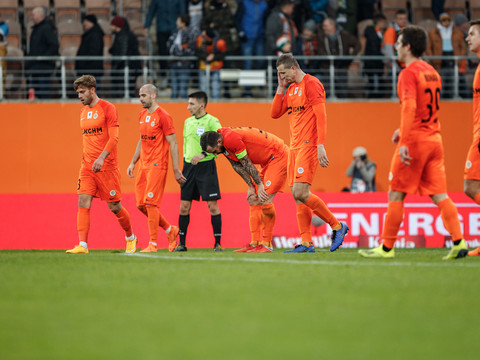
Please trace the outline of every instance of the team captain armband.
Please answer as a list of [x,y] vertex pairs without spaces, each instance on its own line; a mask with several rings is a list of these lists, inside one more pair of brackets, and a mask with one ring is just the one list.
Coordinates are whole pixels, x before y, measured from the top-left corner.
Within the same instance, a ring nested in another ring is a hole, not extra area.
[[104,149],[106,151],[109,153],[110,153],[114,150],[116,145],[117,145],[119,137],[119,128],[118,126],[116,127],[109,127],[108,130],[109,139]]
[[245,157],[247,155],[247,151],[245,148],[242,152],[238,153],[235,154],[237,158],[237,159],[241,159]]

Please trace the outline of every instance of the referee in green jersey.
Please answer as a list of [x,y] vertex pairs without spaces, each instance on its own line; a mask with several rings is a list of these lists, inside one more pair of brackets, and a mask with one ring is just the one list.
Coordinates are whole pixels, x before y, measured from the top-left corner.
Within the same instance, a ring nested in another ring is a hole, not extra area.
[[221,235],[221,216],[217,201],[221,198],[215,160],[216,156],[212,154],[208,154],[202,151],[200,140],[202,134],[207,131],[217,131],[221,126],[219,120],[213,116],[207,113],[205,109],[208,101],[206,92],[201,91],[192,93],[188,97],[188,109],[192,116],[185,120],[183,133],[184,141],[183,148],[184,160],[184,164],[182,172],[187,181],[181,185],[181,200],[179,222],[179,227],[180,243],[174,251],[187,251],[186,242],[186,234],[190,219],[190,212],[192,200],[200,201],[200,195],[203,201],[206,201],[211,215],[211,223],[215,240],[214,251],[224,251],[220,245]]

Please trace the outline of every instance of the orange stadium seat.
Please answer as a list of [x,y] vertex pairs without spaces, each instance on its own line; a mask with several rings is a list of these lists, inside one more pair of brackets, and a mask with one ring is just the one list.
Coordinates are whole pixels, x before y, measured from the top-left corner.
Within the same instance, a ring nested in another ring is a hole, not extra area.
[[21,48],[22,42],[22,30],[20,24],[16,21],[9,19],[7,19],[6,23],[8,24],[9,28],[9,32],[7,37],[8,45],[12,46],[16,48]]
[[115,1],[113,0],[85,0],[85,12],[88,14],[95,14],[98,18],[102,17],[108,20],[110,19],[111,9],[112,5],[114,5]]
[[46,7],[47,9],[50,7],[50,3],[49,0],[25,0],[23,1],[24,9],[30,9],[41,6]]
[[69,19],[73,19],[78,21],[80,17],[80,0],[54,0],[54,9],[56,16],[57,23],[61,22],[61,21]]
[[11,19],[17,21],[18,21],[18,9],[19,5],[18,0],[2,0],[0,6],[0,18],[4,21],[8,21],[6,20]]
[[57,28],[58,34],[60,41],[60,50],[70,47],[79,47],[81,40],[81,36],[83,32],[82,26],[79,21],[67,20],[58,23]]

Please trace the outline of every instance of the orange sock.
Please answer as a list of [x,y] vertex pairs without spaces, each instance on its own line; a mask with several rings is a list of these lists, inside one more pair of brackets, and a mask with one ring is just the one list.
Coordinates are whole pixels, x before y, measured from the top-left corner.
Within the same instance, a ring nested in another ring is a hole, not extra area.
[[302,241],[302,243],[312,243],[311,225],[312,217],[312,212],[311,208],[304,204],[296,204],[297,213],[296,211],[298,226]]
[[163,228],[166,232],[170,226],[170,224],[160,212],[159,213],[159,220],[158,225]]
[[480,205],[480,191],[474,198],[473,200],[479,205]]
[[130,216],[128,212],[125,208],[123,208],[115,215],[123,230],[125,231],[126,237],[130,237],[133,233],[131,223]]
[[[276,215],[275,208],[273,203],[267,204],[261,206],[262,211],[263,215],[263,239],[262,244],[264,245],[267,243],[271,244],[273,235],[273,230],[275,223],[276,219]],[[265,245],[268,246],[270,245]]]
[[404,205],[403,201],[392,201],[388,203],[387,213],[385,217],[385,222],[382,235],[383,243],[384,246],[390,249],[394,247],[394,244],[397,238],[398,231],[402,222],[403,218],[404,209]]
[[452,200],[450,198],[446,198],[438,203],[437,205],[439,208],[444,225],[447,230],[451,235],[453,241],[461,240],[463,237],[458,216],[458,211]]
[[262,205],[255,205],[253,206],[249,206],[249,224],[251,235],[251,244],[256,245],[260,243],[262,236]]
[[341,226],[339,222],[326,205],[317,195],[311,194],[305,205],[312,209],[314,213],[327,223],[329,224],[331,228],[335,230],[339,230]]
[[79,237],[79,241],[87,242],[88,238],[88,234],[90,225],[90,208],[78,208],[77,217],[77,229]]
[[156,205],[147,205],[148,221],[148,229],[150,238],[150,242],[156,244],[157,242],[158,236],[158,232],[160,213]]

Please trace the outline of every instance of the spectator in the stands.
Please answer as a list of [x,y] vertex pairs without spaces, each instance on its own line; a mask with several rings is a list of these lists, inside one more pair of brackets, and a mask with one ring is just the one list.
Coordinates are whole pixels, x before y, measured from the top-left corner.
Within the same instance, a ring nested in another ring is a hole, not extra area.
[[431,9],[435,17],[435,19],[439,20],[440,19],[440,15],[445,12],[444,8],[445,2],[445,0],[431,0]]
[[[384,56],[383,41],[383,35],[388,25],[388,22],[386,18],[383,14],[378,14],[373,17],[374,25],[369,26],[364,30],[365,47],[364,56]],[[363,68],[368,80],[368,98],[375,98],[384,97],[388,94],[384,74],[384,60],[380,59],[375,59],[373,60],[365,60]]]
[[[397,39],[399,31],[403,29],[404,27],[408,25],[408,19],[406,10],[402,9],[396,10],[394,21],[392,25],[385,30],[384,37],[384,47],[385,55],[389,58],[396,55],[395,46]],[[389,59],[387,64],[391,67],[391,62]],[[402,67],[405,65],[401,65]]]
[[[321,30],[318,35],[318,55],[326,56],[329,55],[341,57],[344,56],[357,56],[361,50],[360,43],[356,37],[347,31],[338,28],[334,19],[328,18],[323,21]],[[335,75],[335,83],[340,86],[335,86],[335,95],[338,97],[347,97],[348,93],[345,85],[348,79],[348,69],[353,59],[338,59],[334,61]],[[330,90],[330,61],[320,61],[321,75],[321,79],[328,95]]]
[[[8,34],[9,28],[8,24],[3,21],[0,18],[0,58],[6,57],[8,52],[7,47],[8,43],[6,39],[6,38]],[[3,71],[2,70],[3,78],[3,83],[5,84],[7,65],[6,60],[2,58],[1,62]]]
[[188,0],[187,3],[187,11],[190,17],[190,26],[200,29],[203,15],[204,7],[204,1],[202,0]]
[[[103,56],[104,42],[103,38],[104,32],[97,22],[97,18],[95,14],[84,15],[82,22],[82,25],[84,29],[80,45],[77,52],[77,56]],[[81,60],[76,60],[75,67],[78,77],[85,74],[93,75],[96,79],[97,83],[97,89],[100,82],[101,77],[103,74],[103,60],[95,60],[83,59]]]
[[317,23],[322,23],[324,19],[328,17],[327,12],[327,8],[329,4],[329,0],[308,0],[313,12],[313,18],[316,24]]
[[282,0],[279,7],[273,9],[266,21],[266,55],[272,55],[276,53],[276,42],[283,34],[289,38],[294,54],[297,48],[297,42],[298,32],[296,26],[291,17],[293,13],[295,4],[293,0]]
[[[201,35],[197,37],[196,46],[196,55],[199,61],[199,67],[200,89],[210,95],[209,98],[218,99],[220,98],[220,69],[222,69],[224,65],[223,60],[224,62],[225,53],[227,49],[225,40],[221,39],[218,35],[212,28],[203,31]],[[210,83],[207,82],[207,64],[210,68]],[[211,93],[209,90],[211,87]]]
[[309,1],[310,0],[294,0],[294,11],[292,15],[292,19],[295,24],[299,34],[301,34],[303,30],[304,23],[310,19],[312,19],[314,15],[314,12]]
[[373,19],[376,11],[375,10],[375,4],[379,3],[379,0],[358,0],[357,15],[357,21],[359,22],[363,20],[369,19]]
[[[55,27],[47,16],[47,9],[43,7],[37,7],[33,9],[31,14],[34,25],[30,36],[28,56],[57,56],[59,51],[59,44]],[[35,98],[43,99],[52,97],[50,83],[52,74],[55,67],[55,61],[51,60],[29,60],[26,64],[26,69],[31,76],[31,87],[35,92]]]
[[352,35],[356,34],[357,30],[357,10],[358,6],[357,1],[359,0],[333,0],[332,3],[336,15],[332,18],[336,21],[337,26],[347,31]]
[[[466,56],[467,50],[463,33],[455,27],[449,14],[447,13],[441,13],[437,26],[429,31],[426,55],[431,56]],[[440,74],[442,78],[442,89],[441,93],[443,98],[452,98],[454,94],[454,90],[455,82],[454,83],[455,60],[447,57],[442,59],[434,59],[430,60],[431,64]],[[460,61],[457,64],[460,65],[459,71],[465,73],[465,64]]]
[[[148,38],[148,31],[156,14],[156,38],[158,49],[158,56],[164,56],[168,55],[167,41],[171,34],[176,28],[176,19],[182,14],[186,13],[186,7],[185,0],[151,0],[145,23],[144,35]],[[163,60],[159,62],[161,70],[167,69],[168,61]]]
[[[182,14],[177,19],[177,30],[173,32],[168,41],[167,45],[170,54],[176,57],[189,56],[195,56],[196,40],[200,32],[199,28],[190,24],[190,19],[189,14]],[[195,63],[191,61],[177,59],[172,61],[170,71],[171,91],[171,98],[173,99],[180,98],[187,99],[189,78],[190,72]]]
[[[119,16],[115,16],[111,22],[111,30],[114,35],[114,40],[112,46],[109,51],[112,56],[140,56],[138,40],[134,33],[130,29],[128,21],[126,18]],[[125,92],[124,81],[124,74],[126,62],[123,60],[112,60],[113,90],[113,97],[124,97]],[[129,87],[129,96],[134,97],[136,77],[141,74],[141,63],[138,59],[132,61],[128,61],[129,71],[128,81]]]
[[[316,56],[318,53],[318,49],[317,28],[314,20],[310,19],[304,23],[304,25],[301,37],[301,54],[304,56]],[[314,76],[318,72],[319,64],[319,60],[305,59],[299,60],[301,69],[305,71]]]

